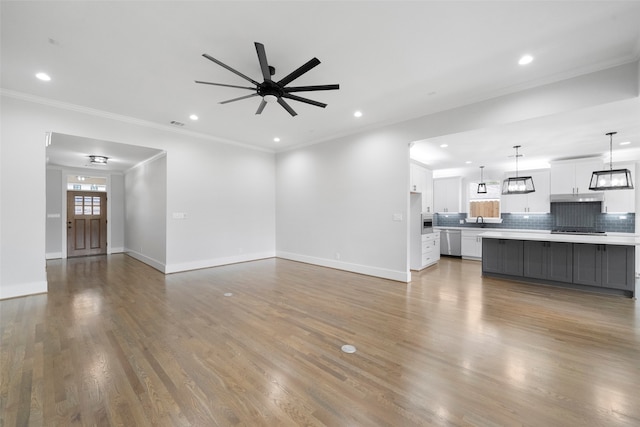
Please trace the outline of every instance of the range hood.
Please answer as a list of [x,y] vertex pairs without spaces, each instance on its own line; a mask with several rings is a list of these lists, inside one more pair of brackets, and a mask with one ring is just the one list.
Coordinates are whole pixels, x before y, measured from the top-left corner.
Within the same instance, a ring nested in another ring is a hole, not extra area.
[[585,202],[583,203],[592,202],[604,202],[604,193],[598,192],[599,193],[567,194],[554,194],[550,195],[550,203],[568,203]]

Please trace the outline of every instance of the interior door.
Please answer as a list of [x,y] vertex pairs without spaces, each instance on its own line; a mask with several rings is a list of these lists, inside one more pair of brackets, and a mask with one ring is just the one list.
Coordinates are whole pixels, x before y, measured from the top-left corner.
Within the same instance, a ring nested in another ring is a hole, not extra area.
[[102,192],[70,191],[67,194],[67,257],[107,254],[107,236],[106,193]]

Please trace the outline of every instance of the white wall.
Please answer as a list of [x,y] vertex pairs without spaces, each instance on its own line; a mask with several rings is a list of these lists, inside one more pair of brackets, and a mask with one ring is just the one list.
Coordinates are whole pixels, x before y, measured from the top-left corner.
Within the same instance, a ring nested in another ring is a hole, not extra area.
[[[182,144],[180,148],[169,153],[167,159],[168,174],[167,187],[168,198],[167,251],[167,272],[181,271],[275,256],[275,154],[239,148],[229,145],[201,144]],[[174,213],[186,213],[186,219],[174,219]]]
[[109,220],[111,233],[110,239],[108,242],[108,253],[116,253],[124,251],[125,241],[125,235],[124,231],[125,225],[125,207],[124,202],[125,198],[124,179],[124,175],[120,174],[111,174],[108,186],[109,196],[108,205],[110,212]]
[[[0,298],[8,298],[23,295],[46,292],[47,288],[45,265],[45,223],[46,219],[45,174],[45,129],[32,122],[31,117],[22,113],[21,108],[14,108],[15,103],[2,97],[0,101],[2,113],[2,124],[0,132],[1,155],[0,162],[0,192],[1,196],[0,217]],[[17,177],[21,177],[20,185],[15,185]]]
[[166,156],[163,155],[133,168],[126,173],[124,178],[125,208],[125,251],[129,253],[136,258],[164,272],[166,262],[167,243],[166,234],[167,175],[166,166]]
[[61,169],[57,168],[47,168],[46,173],[46,211],[47,215],[46,222],[46,259],[61,258],[63,253],[62,248],[62,230],[64,218],[63,217],[63,203],[62,194],[67,191],[63,186],[63,173]]
[[[167,153],[166,234],[166,260],[162,269],[169,272],[275,255],[275,158],[273,154],[174,131],[170,128],[146,123],[137,120],[19,94],[3,92],[1,99],[2,114],[0,174],[1,197],[0,216],[0,299],[47,291],[45,264],[46,219],[45,132],[55,132],[160,149]],[[169,219],[172,212],[188,212],[187,220]],[[19,187],[14,185],[16,176],[25,177]]]
[[[404,281],[409,281],[407,245],[408,226],[409,152],[408,142],[400,140],[393,133],[377,132],[347,137],[286,152],[277,155],[277,255],[281,257]],[[402,214],[402,221],[393,221],[393,214]]]

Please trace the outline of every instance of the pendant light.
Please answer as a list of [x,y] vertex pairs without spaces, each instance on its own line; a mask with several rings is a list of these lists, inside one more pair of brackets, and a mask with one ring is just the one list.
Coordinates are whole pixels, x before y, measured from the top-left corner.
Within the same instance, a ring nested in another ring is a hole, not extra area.
[[613,135],[617,134],[617,132],[610,132],[604,135],[610,136],[610,145],[609,170],[593,171],[591,179],[589,189],[594,191],[603,190],[633,189],[633,186],[630,169],[613,169],[612,164],[612,141]]
[[481,174],[481,179],[479,185],[478,183],[477,192],[479,194],[485,194],[487,193],[487,189],[486,184],[483,179],[483,170],[484,166],[480,166]]
[[518,158],[523,156],[519,154],[520,144],[512,147],[516,149],[516,153],[515,157],[516,161],[516,176],[514,177],[508,178],[503,181],[502,192],[503,195],[521,194],[525,194],[530,193],[535,191],[534,183],[531,176],[527,176],[521,177],[518,176]]

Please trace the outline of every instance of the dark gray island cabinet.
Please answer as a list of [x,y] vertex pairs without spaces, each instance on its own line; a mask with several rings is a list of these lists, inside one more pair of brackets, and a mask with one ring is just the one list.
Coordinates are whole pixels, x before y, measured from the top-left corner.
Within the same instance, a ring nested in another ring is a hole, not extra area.
[[615,245],[574,244],[574,251],[573,262],[575,278],[574,283],[585,285],[633,291],[634,282],[634,270],[635,258],[634,247]]
[[635,297],[635,252],[636,238],[607,239],[600,237],[594,241],[603,243],[585,243],[589,236],[566,237],[547,234],[490,232],[482,234],[482,272],[484,276],[498,277],[533,283],[552,285]]

